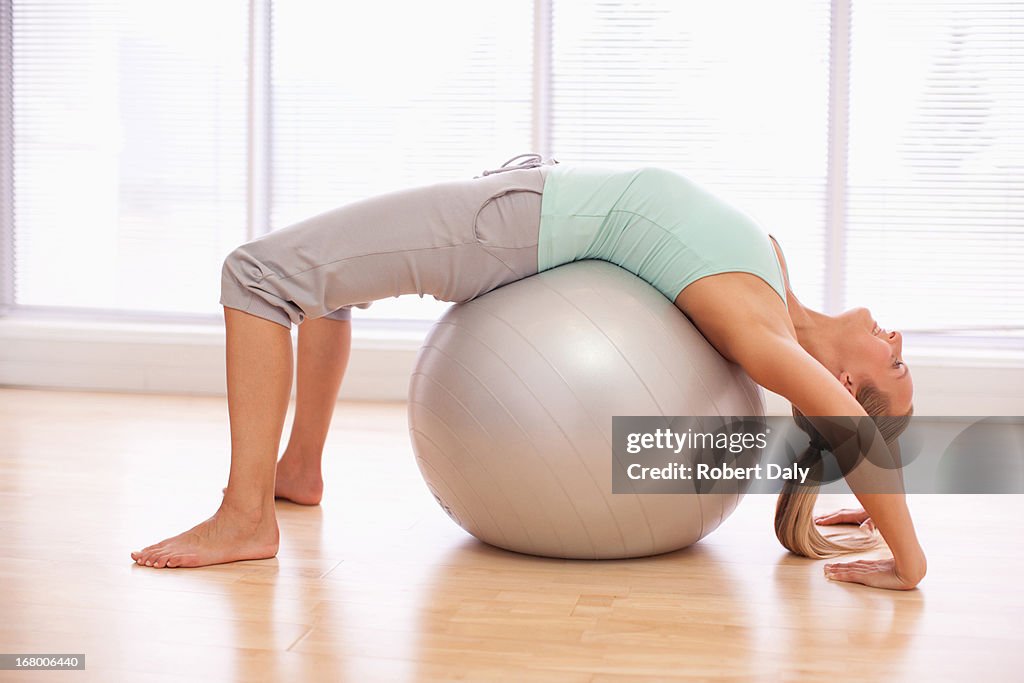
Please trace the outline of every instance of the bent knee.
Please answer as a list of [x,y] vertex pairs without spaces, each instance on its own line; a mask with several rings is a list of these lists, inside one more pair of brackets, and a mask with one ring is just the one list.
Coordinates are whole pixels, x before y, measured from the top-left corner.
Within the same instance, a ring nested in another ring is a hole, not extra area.
[[222,283],[230,282],[245,285],[261,281],[266,276],[266,271],[260,261],[254,257],[244,244],[232,250],[225,258],[222,265]]
[[228,306],[246,310],[253,298],[261,288],[261,283],[269,272],[263,266],[252,254],[245,245],[241,245],[230,252],[223,260],[221,272],[221,303]]
[[300,324],[305,316],[303,310],[274,287],[263,281],[274,273],[253,255],[245,244],[231,251],[225,258],[222,267],[220,303],[225,307],[234,308],[288,327],[292,324]]

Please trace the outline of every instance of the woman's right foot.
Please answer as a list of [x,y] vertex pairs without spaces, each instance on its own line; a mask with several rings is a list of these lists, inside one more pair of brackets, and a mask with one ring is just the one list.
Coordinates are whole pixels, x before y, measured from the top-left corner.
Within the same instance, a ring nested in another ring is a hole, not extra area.
[[275,489],[275,498],[284,499],[302,505],[316,505],[321,502],[323,490],[323,483],[322,474],[318,466],[314,471],[296,466],[286,456],[282,456],[277,465]]
[[[320,471],[310,472],[292,465],[282,456],[277,465],[275,485],[275,498],[287,500],[302,505],[317,505],[321,502],[323,490],[323,479]],[[227,488],[222,488],[222,493],[226,492]]]

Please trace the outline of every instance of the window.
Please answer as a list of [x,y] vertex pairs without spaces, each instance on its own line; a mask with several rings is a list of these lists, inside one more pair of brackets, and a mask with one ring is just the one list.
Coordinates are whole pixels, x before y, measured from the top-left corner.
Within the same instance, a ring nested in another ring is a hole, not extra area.
[[238,0],[213,3],[191,0],[169,3],[152,0],[14,1],[9,15],[13,48],[3,66],[12,76],[13,159],[13,208],[14,295],[16,305],[166,312],[213,311],[219,290],[221,261],[226,253],[245,238],[246,160],[247,3]]
[[[493,3],[474,0],[437,0],[427,3],[387,0],[364,3],[325,3],[318,0],[291,0],[274,4],[271,37],[271,229],[279,228],[353,200],[402,187],[475,176],[530,148],[533,56],[532,38],[533,12],[528,3]],[[411,295],[379,301],[354,317],[434,319],[449,305]]]
[[784,249],[795,289],[812,308],[822,306],[829,113],[829,2],[821,0],[794,0],[766,3],[648,1],[641,3],[554,0],[552,28],[552,146],[562,157],[611,164],[665,165],[686,175],[743,208],[776,235]]
[[851,98],[848,183],[846,291],[847,301],[870,301],[877,319],[887,326],[902,325],[911,329],[996,331],[1024,324],[1024,9],[1024,4],[1003,2],[921,2],[884,0],[856,1],[853,7],[851,33]]
[[[485,3],[463,0],[325,3],[315,0],[158,3],[152,0],[0,0],[0,85],[13,97],[0,112],[0,190],[6,192],[0,234],[14,283],[0,282],[1,301],[25,307],[61,307],[182,314],[218,314],[220,262],[230,249],[247,239],[356,199],[404,186],[475,175],[520,152],[539,151],[566,162],[661,165],[681,171],[745,209],[781,240],[800,299],[826,311],[867,304],[884,326],[946,332],[968,327],[980,334],[1019,334],[1024,312],[1024,72],[1024,4],[984,0],[810,0],[691,2],[676,0],[539,0],[535,3]],[[433,319],[446,305],[412,296],[378,302],[357,318]]]

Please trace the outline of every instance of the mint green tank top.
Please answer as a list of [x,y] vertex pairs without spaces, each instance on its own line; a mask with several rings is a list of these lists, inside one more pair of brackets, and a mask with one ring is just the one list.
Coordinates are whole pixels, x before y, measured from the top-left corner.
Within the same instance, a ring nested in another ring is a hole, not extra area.
[[747,272],[769,283],[786,304],[785,278],[768,234],[755,220],[674,171],[653,166],[623,171],[595,167],[554,165],[545,169],[538,248],[538,272],[577,260],[601,259],[623,267],[654,286],[673,302],[685,287],[704,276],[728,272]]

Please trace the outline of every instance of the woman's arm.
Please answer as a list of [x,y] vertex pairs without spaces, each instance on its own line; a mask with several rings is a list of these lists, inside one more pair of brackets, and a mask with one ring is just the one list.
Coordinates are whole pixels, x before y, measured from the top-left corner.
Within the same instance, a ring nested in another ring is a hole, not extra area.
[[[748,328],[741,334],[730,336],[729,353],[758,384],[786,398],[807,416],[866,416],[865,411],[851,394],[845,390],[830,372],[790,337],[767,328],[762,328],[755,334]],[[826,575],[837,580],[852,581],[883,588],[908,589],[917,585],[926,573],[926,558],[918,540],[903,493],[876,493],[865,489],[863,480],[848,474],[847,481],[893,553],[893,560],[845,563],[826,565]],[[876,440],[882,444],[880,434]]]

